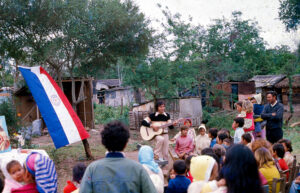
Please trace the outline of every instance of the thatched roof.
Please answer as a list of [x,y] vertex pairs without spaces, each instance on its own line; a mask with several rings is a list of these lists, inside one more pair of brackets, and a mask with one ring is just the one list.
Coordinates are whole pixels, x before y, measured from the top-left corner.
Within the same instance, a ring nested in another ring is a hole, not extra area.
[[[296,74],[298,75],[294,75],[292,78],[292,88],[300,88],[300,74]],[[285,88],[289,87],[289,84],[288,77],[287,77],[275,85],[278,88]]]
[[275,86],[275,84],[276,84],[283,80],[286,76],[284,75],[259,75],[255,76],[248,81],[255,81],[255,86],[256,88],[269,87]]

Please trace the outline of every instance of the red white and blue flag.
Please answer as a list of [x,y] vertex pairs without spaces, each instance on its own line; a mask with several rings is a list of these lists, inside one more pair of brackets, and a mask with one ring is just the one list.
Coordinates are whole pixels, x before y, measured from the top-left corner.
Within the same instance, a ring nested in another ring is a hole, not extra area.
[[73,109],[69,102],[67,98],[57,84],[47,72],[41,67],[37,66],[38,67],[19,67],[19,71],[20,70],[37,104],[45,122],[47,126],[51,137],[54,143],[56,148],[58,148],[80,141],[89,137],[89,135],[85,129],[81,121]]

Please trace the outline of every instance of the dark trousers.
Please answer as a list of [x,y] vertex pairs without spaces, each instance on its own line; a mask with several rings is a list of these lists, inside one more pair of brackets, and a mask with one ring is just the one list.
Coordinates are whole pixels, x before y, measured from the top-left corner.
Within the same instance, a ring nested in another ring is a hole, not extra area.
[[267,140],[273,144],[277,142],[278,142],[278,140],[282,139],[283,135],[283,132],[281,128],[275,128],[269,129],[271,128],[266,128],[266,136]]

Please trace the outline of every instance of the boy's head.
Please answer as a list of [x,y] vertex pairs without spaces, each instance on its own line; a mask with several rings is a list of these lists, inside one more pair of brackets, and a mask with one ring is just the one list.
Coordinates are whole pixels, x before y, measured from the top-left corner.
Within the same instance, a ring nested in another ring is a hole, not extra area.
[[236,128],[240,128],[244,126],[244,118],[238,117],[234,119],[233,127]]
[[22,165],[17,161],[15,160],[10,161],[7,165],[6,168],[8,172],[15,181],[19,182],[23,182],[24,178],[24,169]]
[[187,136],[188,131],[188,127],[186,126],[182,126],[181,129],[181,136],[183,136],[183,137]]
[[73,181],[78,182],[76,183],[80,183],[86,169],[86,168],[85,164],[81,163],[76,164],[73,168]]
[[219,135],[218,133],[217,139],[217,143],[221,145],[222,144],[223,144],[224,139],[228,138],[228,135],[224,133],[220,133]]
[[102,143],[108,151],[113,152],[123,151],[125,148],[129,138],[130,137],[128,129],[122,122],[118,121],[114,121],[105,125],[104,129],[101,133]]
[[279,143],[275,143],[273,146],[273,157],[276,157],[283,158],[285,153],[284,147],[283,145]]
[[179,175],[184,175],[186,171],[186,165],[185,161],[181,160],[176,160],[173,165],[173,168],[176,174]]
[[214,128],[210,128],[212,129],[209,129],[209,137],[213,139],[215,139],[217,137],[218,133],[218,129]]
[[251,142],[252,138],[252,137],[250,133],[244,133],[242,136],[241,144],[242,143],[244,145],[246,145]]
[[213,149],[208,147],[209,148],[206,148],[202,149],[201,154],[202,155],[206,155],[210,153],[214,153]]

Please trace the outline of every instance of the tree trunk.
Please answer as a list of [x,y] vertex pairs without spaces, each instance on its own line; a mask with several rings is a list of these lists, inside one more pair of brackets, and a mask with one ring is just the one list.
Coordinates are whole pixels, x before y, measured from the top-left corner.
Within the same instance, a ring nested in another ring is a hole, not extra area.
[[16,62],[15,69],[16,70],[14,79],[14,83],[13,88],[15,92],[17,90],[17,86],[19,73],[18,67],[19,65],[19,60],[16,59],[15,62]]
[[293,83],[292,76],[290,75],[288,75],[289,92],[289,94],[288,100],[290,111],[290,115],[287,119],[285,123],[287,127],[288,125],[290,120],[292,119],[294,111],[293,107],[293,103],[292,98],[293,94],[292,81]]
[[93,160],[94,158],[92,155],[90,148],[90,147],[89,143],[87,139],[86,139],[82,140],[82,141],[85,151],[87,159]]
[[60,69],[59,68],[55,68],[55,70],[57,74],[58,80],[58,84],[62,91],[64,92],[62,81],[62,73]]

